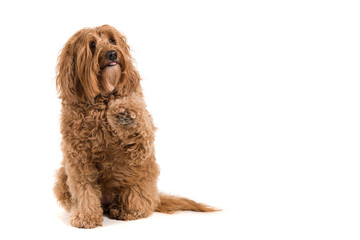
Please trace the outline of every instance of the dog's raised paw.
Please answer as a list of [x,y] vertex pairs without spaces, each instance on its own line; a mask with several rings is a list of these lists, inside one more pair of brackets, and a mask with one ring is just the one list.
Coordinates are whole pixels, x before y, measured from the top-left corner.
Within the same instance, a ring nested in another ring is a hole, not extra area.
[[116,120],[117,123],[124,126],[129,126],[133,124],[136,118],[136,114],[132,111],[123,107],[119,108],[115,116]]

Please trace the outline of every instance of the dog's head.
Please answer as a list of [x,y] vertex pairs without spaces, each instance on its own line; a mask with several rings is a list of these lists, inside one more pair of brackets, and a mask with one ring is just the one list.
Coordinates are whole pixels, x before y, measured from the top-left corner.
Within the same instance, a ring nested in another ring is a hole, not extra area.
[[139,88],[140,77],[133,64],[129,47],[126,42],[126,38],[114,28],[107,25],[99,27],[83,29],[74,34],[67,42],[61,52],[58,58],[56,83],[61,99],[67,100],[72,102],[83,101],[91,101],[96,96],[100,94],[106,94],[115,91],[122,95],[127,95],[135,91]]

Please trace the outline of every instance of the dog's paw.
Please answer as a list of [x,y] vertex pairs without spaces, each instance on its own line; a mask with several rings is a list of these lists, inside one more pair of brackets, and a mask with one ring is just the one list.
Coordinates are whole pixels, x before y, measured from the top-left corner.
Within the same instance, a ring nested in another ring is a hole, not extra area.
[[138,210],[136,211],[124,211],[120,212],[119,219],[126,221],[135,220],[148,217],[151,213],[150,212],[140,211],[142,210]]
[[117,133],[119,135],[123,138],[132,134],[136,129],[140,129],[142,124],[144,121],[143,116],[145,111],[144,107],[140,101],[136,101],[131,98],[125,98],[121,99],[118,99],[110,103],[107,112],[107,119],[110,124]]
[[130,144],[130,148],[134,142],[134,138],[136,138],[138,143],[140,138],[145,137],[152,136],[156,128],[154,127],[151,116],[146,110],[146,106],[142,98],[138,97],[124,97],[110,102],[106,115],[108,121],[115,134],[119,136],[122,140],[126,139],[131,138],[131,140],[122,142],[125,146]]
[[70,224],[75,227],[80,228],[84,228],[88,229],[90,228],[94,228],[98,226],[102,226],[103,218],[103,216],[102,215],[94,214],[88,214],[80,212],[75,212],[71,214],[70,219]]
[[129,109],[127,109],[123,107],[119,107],[115,113],[114,118],[115,116],[116,123],[122,126],[132,126],[135,121],[136,117],[136,113],[133,111]]
[[147,217],[151,214],[151,211],[147,211],[143,209],[129,210],[116,208],[112,207],[114,208],[110,208],[109,215],[110,218],[114,219],[127,221],[131,220],[135,220]]

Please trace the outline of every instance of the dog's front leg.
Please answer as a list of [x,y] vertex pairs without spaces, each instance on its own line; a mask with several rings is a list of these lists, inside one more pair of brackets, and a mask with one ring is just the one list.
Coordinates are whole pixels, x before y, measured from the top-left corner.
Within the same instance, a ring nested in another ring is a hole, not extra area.
[[155,209],[159,201],[159,197],[157,189],[156,182],[159,173],[157,165],[155,161],[154,142],[154,136],[155,128],[150,115],[147,111],[142,98],[135,96],[119,99],[110,104],[107,114],[108,121],[116,132],[121,140],[120,146],[121,150],[120,159],[125,162],[125,166],[114,171],[118,171],[119,181],[121,185],[121,189],[118,195],[118,198],[110,208],[110,217],[123,220],[133,220],[149,216]]
[[107,112],[107,118],[110,124],[122,141],[122,145],[130,147],[136,143],[141,143],[152,144],[154,140],[154,134],[156,129],[153,123],[152,117],[146,109],[146,106],[143,98],[139,96],[133,95],[131,96],[125,97],[115,100],[109,104],[109,108]]
[[100,202],[101,192],[99,187],[96,183],[97,175],[97,171],[91,162],[84,160],[89,158],[86,152],[72,150],[68,149],[65,153],[65,166],[67,177],[67,183],[70,192],[72,204],[70,211],[70,225],[80,228],[92,228],[102,225],[103,218],[101,204]]
[[137,165],[141,166],[155,160],[154,153],[154,137],[156,129],[153,123],[152,117],[146,109],[146,106],[142,97],[136,96],[129,96],[114,101],[110,103],[107,113],[107,119],[114,130],[121,140],[120,147],[123,153],[122,157],[126,159],[126,163],[131,166],[135,166]]

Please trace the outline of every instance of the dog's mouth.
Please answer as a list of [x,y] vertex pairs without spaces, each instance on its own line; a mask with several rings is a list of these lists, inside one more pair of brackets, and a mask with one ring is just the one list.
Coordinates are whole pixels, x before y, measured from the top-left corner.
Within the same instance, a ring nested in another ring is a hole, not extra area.
[[116,61],[112,61],[110,62],[105,65],[101,67],[101,71],[102,70],[108,67],[112,67],[117,65],[120,64]]

